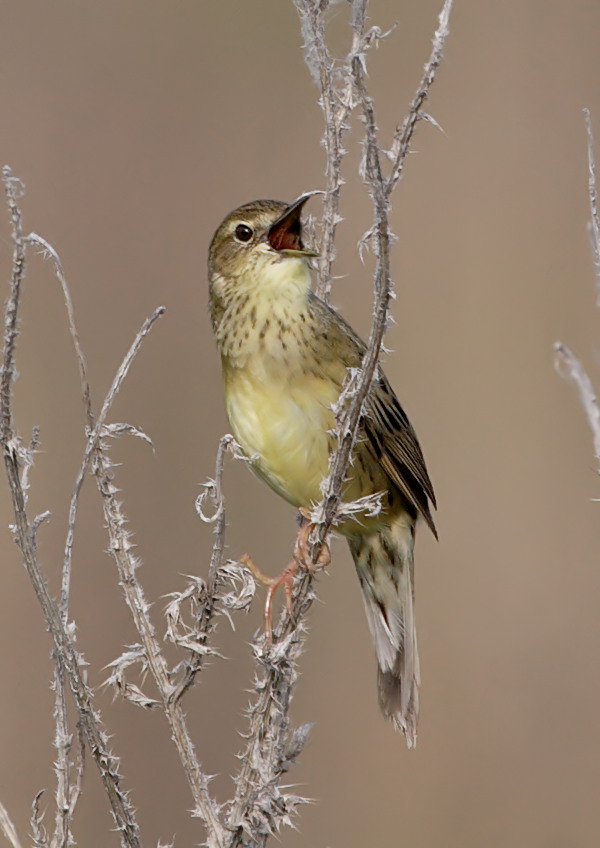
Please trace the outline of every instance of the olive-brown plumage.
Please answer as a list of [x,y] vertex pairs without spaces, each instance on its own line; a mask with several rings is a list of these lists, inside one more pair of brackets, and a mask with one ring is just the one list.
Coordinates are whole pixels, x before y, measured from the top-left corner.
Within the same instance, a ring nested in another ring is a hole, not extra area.
[[[330,433],[335,423],[331,407],[339,397],[348,368],[358,367],[367,348],[341,316],[311,292],[310,257],[315,254],[303,247],[300,216],[306,195],[292,204],[266,200],[246,204],[229,214],[216,231],[209,250],[210,313],[222,363],[226,406],[231,427],[257,474],[296,507],[310,507],[321,499],[320,484],[328,472],[329,453],[336,446]],[[435,497],[416,435],[385,376],[381,371],[370,393],[343,496],[348,501],[383,491],[383,510],[376,518],[348,520],[340,529],[348,540],[358,574],[378,660],[379,699],[383,713],[405,732],[409,748],[416,742],[419,672],[414,615],[413,555],[415,524],[419,514],[436,534],[429,504],[435,505]]]

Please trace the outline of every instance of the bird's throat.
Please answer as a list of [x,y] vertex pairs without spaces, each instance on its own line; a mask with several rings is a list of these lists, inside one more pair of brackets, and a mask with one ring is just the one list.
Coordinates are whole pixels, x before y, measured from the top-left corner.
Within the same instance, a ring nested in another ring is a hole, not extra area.
[[235,288],[231,293],[216,331],[217,340],[225,368],[241,368],[252,367],[259,370],[263,368],[294,367],[294,361],[302,347],[302,338],[308,322],[308,300],[311,282],[310,269],[305,259],[298,257],[287,257],[278,262],[266,264],[260,269],[237,280]]

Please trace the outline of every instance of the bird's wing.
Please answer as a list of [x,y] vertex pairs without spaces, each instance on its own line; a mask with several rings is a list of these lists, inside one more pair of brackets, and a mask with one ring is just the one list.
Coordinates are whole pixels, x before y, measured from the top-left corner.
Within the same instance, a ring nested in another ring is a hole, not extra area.
[[[437,538],[437,532],[431,515],[430,504],[436,506],[435,496],[416,434],[383,372],[379,368],[379,376],[366,401],[362,428],[369,449],[385,471],[393,483],[422,516]],[[339,313],[311,293],[312,308],[323,330],[322,336],[326,343],[321,350],[322,357],[340,365],[338,376],[340,389],[348,368],[359,366],[366,351],[366,345]]]
[[414,506],[422,516],[437,538],[437,533],[431,514],[429,502],[436,506],[435,496],[416,434],[385,376],[381,373],[379,381],[373,388],[366,402],[366,414],[362,425],[370,448],[394,484]]

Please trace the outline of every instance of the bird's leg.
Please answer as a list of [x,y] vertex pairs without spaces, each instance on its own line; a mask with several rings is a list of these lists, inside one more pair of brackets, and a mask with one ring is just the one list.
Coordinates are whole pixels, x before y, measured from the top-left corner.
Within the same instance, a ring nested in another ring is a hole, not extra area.
[[301,508],[300,513],[302,522],[294,544],[293,559],[277,577],[271,578],[263,573],[248,554],[243,554],[238,560],[247,567],[258,581],[267,587],[267,594],[264,612],[265,631],[267,644],[272,644],[272,611],[274,594],[279,587],[283,587],[285,594],[286,610],[291,617],[293,610],[293,590],[294,582],[299,566],[302,565],[312,574],[329,564],[331,560],[330,550],[327,544],[323,545],[316,564],[312,562],[308,541],[310,532],[313,526],[308,520],[308,514]]
[[300,506],[299,513],[300,528],[297,535],[294,546],[294,559],[303,565],[313,575],[319,568],[324,568],[331,563],[331,555],[329,547],[326,542],[322,546],[317,561],[313,564],[309,541],[310,533],[315,525],[310,520],[310,512],[304,508]]
[[261,571],[248,554],[243,554],[239,559],[252,573],[257,580],[267,587],[267,593],[264,612],[265,633],[268,645],[272,645],[272,609],[273,597],[276,591],[281,585],[284,589],[288,614],[292,615],[292,595],[294,580],[299,564],[295,558],[276,578],[269,577]]

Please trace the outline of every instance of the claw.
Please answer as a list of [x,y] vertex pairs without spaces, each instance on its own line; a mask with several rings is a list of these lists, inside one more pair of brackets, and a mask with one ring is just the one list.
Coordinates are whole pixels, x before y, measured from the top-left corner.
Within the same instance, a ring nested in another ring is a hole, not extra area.
[[313,563],[309,544],[309,540],[310,534],[315,525],[310,522],[310,512],[300,507],[299,512],[303,522],[298,532],[294,546],[294,559],[303,565],[313,575],[316,571],[329,565],[331,561],[331,555],[329,547],[326,542],[323,544],[316,563]]
[[272,612],[274,595],[279,586],[284,588],[286,609],[289,615],[293,615],[293,587],[298,568],[302,565],[313,575],[318,569],[326,567],[331,562],[331,554],[327,544],[323,545],[316,564],[312,562],[309,546],[309,536],[313,526],[307,519],[309,514],[301,509],[300,513],[304,519],[296,538],[294,545],[293,559],[289,564],[278,576],[273,578],[264,574],[254,562],[249,554],[243,554],[238,561],[243,564],[251,571],[255,579],[267,587],[267,593],[264,612],[264,623],[266,640],[268,645],[272,645],[273,637]]
[[285,593],[287,614],[292,615],[292,597],[294,580],[299,564],[295,559],[275,578],[268,577],[261,571],[248,554],[243,554],[238,561],[247,566],[256,579],[267,587],[267,593],[264,612],[264,622],[267,644],[271,645],[273,632],[272,623],[272,611],[273,597],[277,589],[282,586]]

